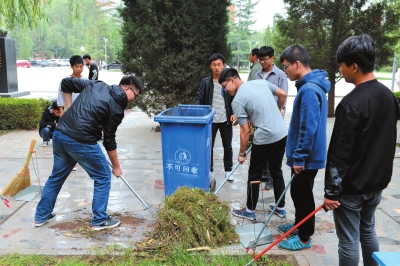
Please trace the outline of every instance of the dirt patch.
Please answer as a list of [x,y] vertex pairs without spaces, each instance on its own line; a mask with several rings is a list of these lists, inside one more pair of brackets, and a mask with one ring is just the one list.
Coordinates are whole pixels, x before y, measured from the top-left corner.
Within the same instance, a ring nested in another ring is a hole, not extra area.
[[[61,234],[69,237],[78,238],[84,237],[87,238],[95,238],[100,239],[106,237],[112,236],[118,238],[128,238],[131,240],[136,231],[149,231],[150,227],[147,225],[147,221],[140,217],[136,217],[135,214],[125,212],[124,214],[116,213],[110,215],[120,220],[121,222],[120,226],[113,228],[96,231],[91,229],[91,217],[79,217],[72,221],[60,222],[56,223],[48,228],[54,229],[57,234]],[[142,235],[141,233],[135,235]]]

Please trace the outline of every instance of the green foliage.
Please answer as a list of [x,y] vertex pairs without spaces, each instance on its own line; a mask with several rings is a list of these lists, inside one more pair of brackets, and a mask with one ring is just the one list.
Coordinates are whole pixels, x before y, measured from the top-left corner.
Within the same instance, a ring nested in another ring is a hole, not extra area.
[[38,128],[42,113],[46,106],[51,105],[50,101],[43,99],[32,99],[10,98],[0,98],[0,130],[13,130],[20,129],[29,130]]
[[234,227],[230,223],[229,208],[226,204],[219,201],[213,193],[206,193],[200,189],[193,189],[186,187],[181,187],[170,197],[166,199],[165,206],[160,210],[157,222],[152,233],[151,238],[158,240],[162,248],[169,251],[172,247],[179,246],[186,248],[190,248],[206,246],[218,246],[230,244],[238,242],[238,236],[234,231]]
[[[231,62],[230,60],[231,67],[235,67],[239,69],[241,65],[248,66],[248,56],[250,52],[251,48],[257,47],[257,40],[251,37],[253,32],[250,30],[250,26],[254,24],[255,21],[253,19],[254,8],[258,3],[260,1],[244,0],[233,0],[232,2],[235,6],[235,12],[233,13],[234,21],[230,21],[229,25],[230,27],[228,38],[228,42],[233,52],[233,56]],[[259,48],[262,45],[258,45]]]
[[325,69],[331,82],[331,89],[329,93],[329,107],[328,114],[330,117],[334,116],[334,99],[335,95],[334,86],[337,81],[338,65],[336,61],[336,51],[338,47],[344,40],[350,36],[365,33],[370,34],[374,40],[377,48],[377,67],[389,65],[393,55],[394,47],[399,39],[399,35],[391,32],[398,32],[400,17],[399,6],[398,1],[392,1],[386,0],[378,1],[356,0],[347,1],[337,0],[332,1],[318,0],[283,0],[287,7],[287,16],[278,16],[276,21],[280,38],[274,39],[273,43],[274,48],[281,51],[291,44],[295,43],[299,43],[303,45],[308,49],[311,59],[311,68]]
[[69,58],[73,55],[81,55],[89,53],[94,61],[104,60],[105,56],[105,47],[103,38],[107,38],[107,62],[117,61],[117,56],[122,44],[119,32],[121,23],[116,9],[106,10],[102,10],[102,6],[97,5],[95,1],[89,0],[83,0],[78,2],[77,0],[59,0],[53,2],[50,6],[46,6],[43,10],[46,16],[46,20],[42,19],[37,21],[36,27],[24,29],[21,25],[17,25],[10,35],[16,39],[16,45],[17,59],[30,59]]
[[149,115],[156,114],[167,108],[176,106],[180,103],[193,103],[200,81],[211,74],[209,67],[208,58],[214,53],[222,53],[229,61],[230,53],[227,43],[228,0],[204,0],[200,2],[193,0],[172,0],[168,1],[146,0],[125,0],[125,7],[120,9],[124,24],[121,32],[123,45],[120,57],[124,73],[135,73],[145,85],[146,90],[137,101],[137,105]]

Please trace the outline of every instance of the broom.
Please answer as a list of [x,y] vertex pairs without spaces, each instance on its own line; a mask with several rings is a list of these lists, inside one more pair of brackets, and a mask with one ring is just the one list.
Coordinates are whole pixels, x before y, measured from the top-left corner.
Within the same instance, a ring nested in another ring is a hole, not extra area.
[[22,169],[17,174],[7,185],[2,191],[2,195],[9,196],[13,196],[17,194],[17,193],[30,186],[31,184],[30,176],[30,172],[28,166],[32,156],[32,153],[35,153],[34,148],[36,141],[36,139],[32,139],[28,155],[24,165]]

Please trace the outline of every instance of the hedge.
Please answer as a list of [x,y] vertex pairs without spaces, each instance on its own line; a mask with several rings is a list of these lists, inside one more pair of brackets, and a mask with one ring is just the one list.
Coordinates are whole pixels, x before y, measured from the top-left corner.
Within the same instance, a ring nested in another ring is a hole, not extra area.
[[47,105],[51,105],[51,100],[41,99],[43,98],[37,99],[11,98],[0,98],[0,130],[30,130],[38,128],[42,113]]

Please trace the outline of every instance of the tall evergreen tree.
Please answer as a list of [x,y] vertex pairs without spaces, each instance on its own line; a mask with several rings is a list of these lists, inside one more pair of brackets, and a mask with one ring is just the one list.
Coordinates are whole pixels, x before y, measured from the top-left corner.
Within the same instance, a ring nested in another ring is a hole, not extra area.
[[393,56],[394,45],[399,38],[389,34],[399,27],[399,18],[400,12],[394,9],[396,3],[388,0],[374,1],[371,3],[367,0],[333,0],[329,1],[323,0],[283,0],[287,8],[287,17],[278,16],[277,25],[280,38],[274,39],[274,47],[280,50],[293,43],[299,43],[304,45],[310,53],[312,68],[325,69],[331,82],[331,88],[328,94],[328,116],[333,118],[335,103],[335,84],[340,78],[338,71],[338,65],[336,61],[336,51],[338,47],[347,37],[364,33],[371,35],[375,42],[377,48],[377,67],[388,64]]
[[173,107],[180,103],[192,103],[200,81],[211,74],[208,59],[212,53],[220,53],[230,59],[230,50],[227,45],[228,21],[228,10],[229,0],[171,0],[167,1],[151,0],[124,0],[125,6],[121,10],[121,15],[124,21],[122,31],[123,48],[120,55],[124,73],[135,73],[142,81],[147,89],[143,96],[139,97],[137,101],[138,106],[149,115],[157,113],[168,107]]

